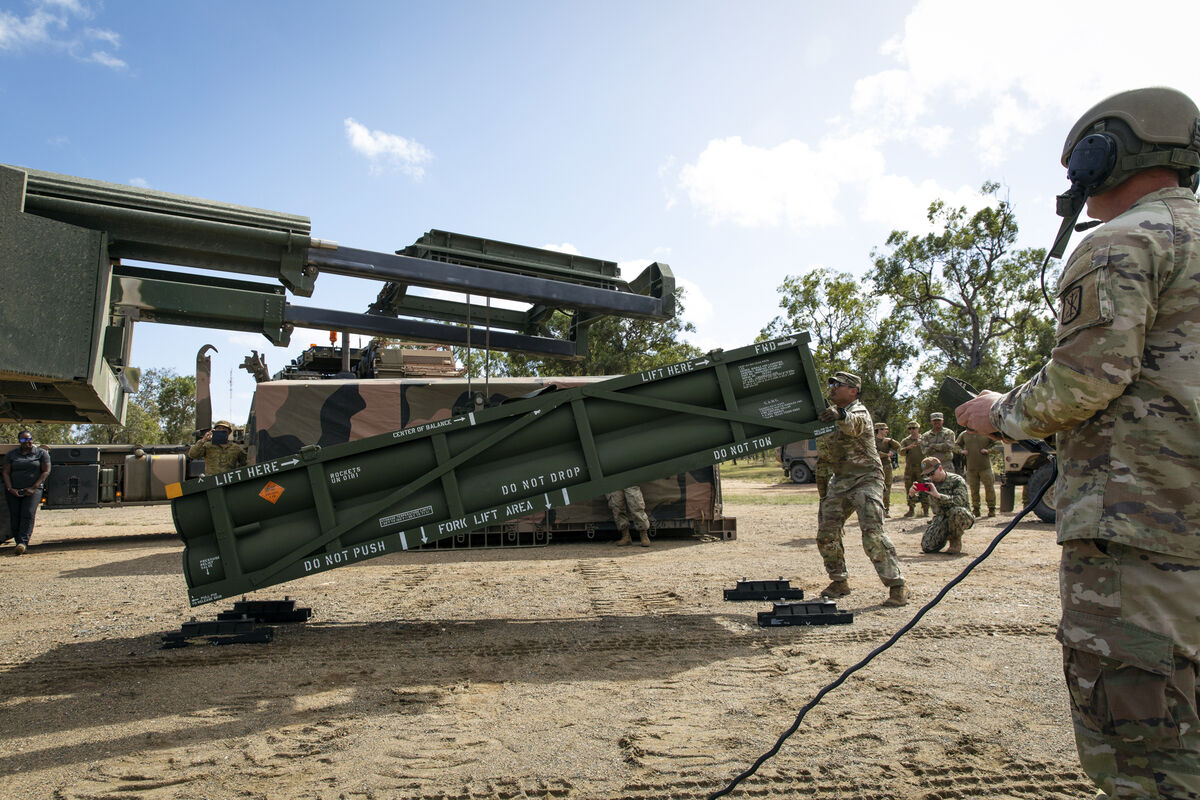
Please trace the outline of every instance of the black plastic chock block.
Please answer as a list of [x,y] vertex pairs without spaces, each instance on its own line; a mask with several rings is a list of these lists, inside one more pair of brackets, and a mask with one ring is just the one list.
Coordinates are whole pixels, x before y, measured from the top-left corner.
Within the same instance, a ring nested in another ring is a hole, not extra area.
[[182,625],[180,630],[166,633],[162,638],[162,649],[173,649],[188,646],[192,639],[205,639],[208,644],[219,645],[242,643],[267,643],[273,640],[274,628],[257,626],[255,620],[247,617],[235,619],[200,621],[193,620]]
[[782,578],[775,580],[748,580],[744,578],[738,581],[734,589],[723,589],[724,601],[765,601],[788,600],[802,600],[804,596],[803,589],[789,587],[791,582]]
[[261,623],[286,623],[307,621],[311,616],[312,612],[311,608],[296,608],[294,599],[285,596],[282,600],[249,601],[244,598],[235,602],[232,610],[218,612],[217,620],[239,620],[245,618]]
[[838,611],[835,602],[826,599],[793,603],[775,603],[772,611],[758,612],[758,624],[762,627],[806,625],[850,624],[853,620],[853,612]]

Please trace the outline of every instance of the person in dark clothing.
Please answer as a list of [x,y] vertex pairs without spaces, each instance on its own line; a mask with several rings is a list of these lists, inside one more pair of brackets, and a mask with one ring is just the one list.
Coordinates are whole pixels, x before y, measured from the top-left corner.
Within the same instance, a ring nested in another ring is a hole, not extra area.
[[19,447],[6,453],[1,472],[6,490],[11,536],[16,539],[15,555],[23,555],[28,548],[34,524],[34,519],[42,498],[44,484],[50,472],[51,466],[49,452],[34,445],[32,434],[29,430],[22,430],[18,435]]

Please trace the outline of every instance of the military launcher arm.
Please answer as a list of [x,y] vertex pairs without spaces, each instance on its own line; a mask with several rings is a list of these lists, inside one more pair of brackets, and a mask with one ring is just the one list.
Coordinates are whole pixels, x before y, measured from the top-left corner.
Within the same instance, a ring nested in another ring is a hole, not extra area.
[[[0,421],[119,423],[123,420],[126,394],[136,391],[137,374],[129,365],[133,322],[140,321],[261,333],[274,344],[286,345],[295,326],[570,358],[585,354],[587,325],[598,316],[615,315],[665,321],[674,315],[675,279],[666,264],[653,264],[630,283],[619,280],[615,263],[433,230],[407,249],[392,254],[351,248],[311,237],[309,218],[0,164],[0,267],[8,283],[23,289],[0,297],[0,318],[10,331],[29,325],[58,332],[49,341],[11,337],[0,343]],[[293,305],[287,293],[309,298],[321,271],[385,282],[378,300],[364,313]],[[128,265],[129,260],[273,279],[274,283]],[[572,317],[570,335],[562,339],[548,335],[547,318],[556,309]],[[409,286],[467,294],[466,303],[408,294]],[[529,309],[491,308],[491,299],[530,302]]]

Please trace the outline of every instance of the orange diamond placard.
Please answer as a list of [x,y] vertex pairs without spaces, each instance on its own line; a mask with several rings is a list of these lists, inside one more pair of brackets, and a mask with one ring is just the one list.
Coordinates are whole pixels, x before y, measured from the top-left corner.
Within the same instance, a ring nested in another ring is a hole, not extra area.
[[284,488],[270,480],[259,493],[259,496],[271,503],[275,504],[283,493]]

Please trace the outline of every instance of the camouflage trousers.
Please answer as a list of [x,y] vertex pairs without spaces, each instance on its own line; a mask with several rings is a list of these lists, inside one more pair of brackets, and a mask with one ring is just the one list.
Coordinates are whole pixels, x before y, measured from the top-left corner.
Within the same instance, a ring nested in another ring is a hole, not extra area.
[[1200,798],[1200,690],[1196,681],[1200,663],[1200,626],[1196,623],[1200,601],[1200,560],[1170,556],[1101,540],[1074,540],[1064,543],[1060,568],[1060,586],[1063,614],[1057,637],[1063,645],[1064,667],[1081,767],[1109,798]]
[[650,527],[649,522],[645,509],[645,501],[640,487],[634,486],[628,488],[607,493],[606,498],[608,505],[618,529],[622,532],[628,531],[631,525],[638,531],[647,531]]
[[904,584],[894,546],[884,532],[882,496],[880,480],[866,481],[856,485],[836,477],[830,483],[829,489],[819,506],[817,545],[829,577],[834,581],[848,579],[843,546],[843,525],[853,511],[857,512],[864,550],[884,585],[889,587]]
[[893,469],[890,463],[890,455],[884,456],[882,501],[885,511],[890,511],[890,502],[892,486],[894,477],[893,474]]
[[948,511],[935,514],[930,521],[922,538],[921,546],[922,552],[929,553],[940,551],[946,544],[949,538],[960,537],[965,531],[973,526],[975,519],[968,509],[956,506]]
[[969,488],[972,506],[977,515],[980,509],[980,483],[983,484],[986,503],[989,510],[994,510],[996,506],[995,479],[992,469],[982,470],[967,468],[965,476]]
[[[903,491],[907,493],[914,482],[918,482],[923,480],[920,474],[920,465],[919,463],[910,467],[906,466],[905,470]],[[916,497],[908,496],[908,505],[910,509],[914,509],[917,502],[919,501],[924,511],[928,512],[929,502],[927,493],[919,493]]]

